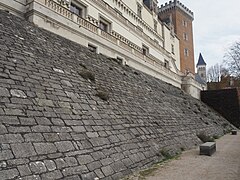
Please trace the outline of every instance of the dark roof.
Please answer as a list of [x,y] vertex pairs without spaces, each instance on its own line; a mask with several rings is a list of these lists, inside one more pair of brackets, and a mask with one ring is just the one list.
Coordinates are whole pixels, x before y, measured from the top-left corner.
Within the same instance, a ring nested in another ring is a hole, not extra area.
[[200,53],[198,61],[197,66],[202,65],[206,65],[206,63],[203,58],[201,53]]
[[195,75],[195,79],[198,83],[206,85],[206,84],[205,80],[202,79],[199,74],[196,73]]

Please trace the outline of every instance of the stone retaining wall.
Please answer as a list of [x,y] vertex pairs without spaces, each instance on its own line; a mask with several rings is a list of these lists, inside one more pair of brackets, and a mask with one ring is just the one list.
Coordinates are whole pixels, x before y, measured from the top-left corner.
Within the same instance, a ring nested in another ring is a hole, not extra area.
[[174,154],[184,148],[189,148],[201,142],[196,135],[203,131],[210,135],[223,135],[224,129],[232,127],[228,122],[199,101],[185,94],[179,89],[143,73],[122,65],[116,60],[92,53],[82,46],[39,28],[24,20],[1,11],[0,12],[0,180],[18,178],[22,180],[35,179],[104,179],[118,179],[141,168],[147,167],[162,159],[165,154]]

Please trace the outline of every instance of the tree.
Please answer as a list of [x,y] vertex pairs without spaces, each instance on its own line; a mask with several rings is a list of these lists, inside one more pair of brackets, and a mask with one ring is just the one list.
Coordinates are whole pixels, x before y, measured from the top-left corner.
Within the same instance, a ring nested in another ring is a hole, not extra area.
[[224,57],[224,64],[228,70],[230,74],[231,75],[235,77],[240,77],[240,41],[238,41],[234,43],[229,49],[226,53]]
[[215,65],[210,67],[207,71],[207,81],[210,82],[218,82],[220,81],[221,73],[221,69],[219,65],[220,64],[215,64]]

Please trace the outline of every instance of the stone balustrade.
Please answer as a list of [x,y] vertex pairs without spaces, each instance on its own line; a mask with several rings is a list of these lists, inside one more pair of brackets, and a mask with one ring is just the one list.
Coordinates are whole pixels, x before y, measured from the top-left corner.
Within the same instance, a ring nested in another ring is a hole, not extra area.
[[[84,19],[80,17],[73,13],[68,9],[51,0],[32,0],[43,3],[44,1],[44,5],[55,12],[78,24],[80,28],[84,28],[96,34],[118,46],[135,55],[152,67],[153,67],[157,68],[160,72],[163,71],[168,74],[169,77],[175,77],[173,78],[178,80],[177,81],[181,82],[181,77],[164,66],[162,61],[153,56],[154,55],[149,54],[145,57],[142,53],[142,48],[127,39],[121,35],[114,31],[111,32],[111,34],[107,32],[101,30],[96,24],[91,22],[86,19]],[[168,59],[172,58],[169,53],[158,44],[148,36],[139,30],[139,31],[134,31],[141,37],[160,51],[165,55],[166,59]],[[99,2],[95,4],[102,6],[100,7],[105,6],[103,7],[109,9],[112,7],[106,6],[106,4],[102,2]],[[129,22],[128,25],[132,25],[132,28],[134,28],[134,30],[138,29],[138,28]]]

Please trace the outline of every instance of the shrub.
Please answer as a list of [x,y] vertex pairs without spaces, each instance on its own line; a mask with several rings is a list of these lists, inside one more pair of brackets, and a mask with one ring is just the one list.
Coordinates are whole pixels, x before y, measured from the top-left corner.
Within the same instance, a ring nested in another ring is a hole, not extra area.
[[164,158],[164,160],[167,160],[172,158],[173,157],[166,149],[162,149],[160,152]]
[[93,82],[95,82],[95,75],[91,72],[87,70],[83,70],[78,72],[81,76],[82,78],[87,79]]
[[105,101],[108,101],[109,99],[109,94],[106,90],[102,89],[100,90],[98,90],[96,94],[96,96],[97,96],[101,99]]
[[180,148],[181,151],[185,151],[185,148],[183,147]]
[[206,142],[214,142],[214,138],[205,134],[204,132],[199,132],[201,133],[197,134],[197,136],[201,141],[205,143]]

